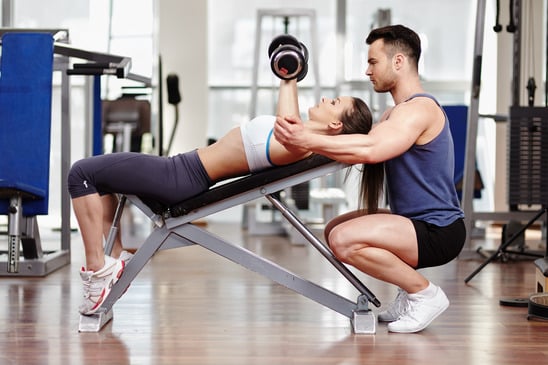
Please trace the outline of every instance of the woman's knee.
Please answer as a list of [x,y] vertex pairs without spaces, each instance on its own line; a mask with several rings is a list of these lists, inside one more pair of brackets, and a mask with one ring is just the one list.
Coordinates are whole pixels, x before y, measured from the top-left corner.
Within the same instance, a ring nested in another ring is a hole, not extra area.
[[86,170],[85,166],[85,159],[74,162],[69,172],[67,178],[68,189],[70,194],[72,198],[74,198],[97,192],[91,184],[91,180]]

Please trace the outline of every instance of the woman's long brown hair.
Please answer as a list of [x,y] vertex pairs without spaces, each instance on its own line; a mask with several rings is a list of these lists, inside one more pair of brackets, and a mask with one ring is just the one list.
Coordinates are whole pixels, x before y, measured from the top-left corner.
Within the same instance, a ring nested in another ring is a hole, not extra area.
[[[360,199],[358,209],[366,209],[369,214],[377,212],[381,194],[383,190],[384,178],[384,163],[378,163],[376,164],[363,164],[361,169],[360,188]],[[360,98],[353,97],[353,107],[341,116],[341,120],[343,123],[343,129],[342,133],[347,134],[361,133],[366,134],[371,130],[373,123],[372,113],[366,103]]]

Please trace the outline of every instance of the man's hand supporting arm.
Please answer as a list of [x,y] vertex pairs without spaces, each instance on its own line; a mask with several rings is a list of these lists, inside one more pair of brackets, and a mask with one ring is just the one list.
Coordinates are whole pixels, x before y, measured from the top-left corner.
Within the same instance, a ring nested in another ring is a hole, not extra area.
[[330,135],[319,134],[305,128],[298,117],[278,117],[274,129],[274,134],[277,140],[288,149],[301,149],[310,151],[344,163],[353,164],[364,163],[369,164],[381,162],[400,155],[412,146],[421,133],[415,128],[398,127],[394,122],[387,120],[378,124],[367,134],[352,134]]

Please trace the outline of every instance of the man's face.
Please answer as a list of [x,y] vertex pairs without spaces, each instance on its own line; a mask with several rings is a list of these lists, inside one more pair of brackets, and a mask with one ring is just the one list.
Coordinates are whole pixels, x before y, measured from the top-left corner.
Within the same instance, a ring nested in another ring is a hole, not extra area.
[[374,90],[377,92],[388,92],[395,84],[395,75],[393,67],[393,58],[385,47],[383,39],[375,40],[369,47],[368,54],[368,66],[366,70],[366,74],[369,78],[373,85]]

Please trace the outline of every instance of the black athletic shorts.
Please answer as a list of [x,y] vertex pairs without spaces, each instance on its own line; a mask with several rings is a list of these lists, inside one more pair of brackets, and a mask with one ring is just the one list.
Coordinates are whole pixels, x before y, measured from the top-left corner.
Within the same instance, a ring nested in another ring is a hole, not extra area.
[[419,220],[412,220],[416,233],[418,244],[418,264],[416,269],[438,266],[447,263],[457,257],[461,251],[464,245],[466,236],[466,231],[463,219],[458,219],[447,226],[442,227]]

